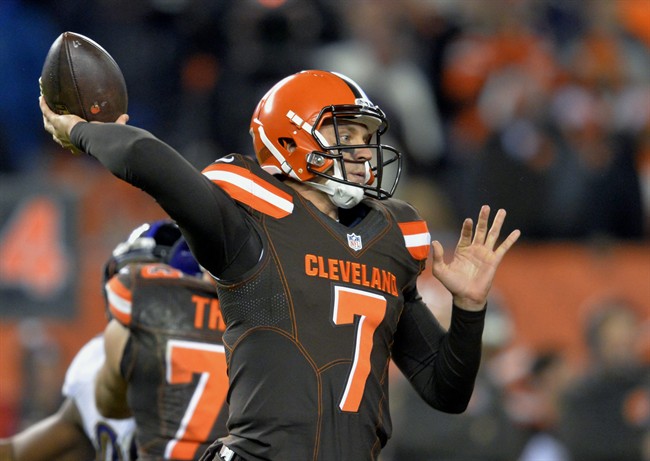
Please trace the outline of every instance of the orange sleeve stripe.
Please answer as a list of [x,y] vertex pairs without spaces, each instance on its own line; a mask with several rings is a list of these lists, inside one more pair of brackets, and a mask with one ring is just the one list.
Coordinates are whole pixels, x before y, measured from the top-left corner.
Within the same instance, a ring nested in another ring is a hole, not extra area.
[[246,169],[238,166],[218,162],[206,168],[203,172],[205,176],[224,190],[234,199],[260,212],[277,219],[285,217],[293,212],[293,199],[290,195],[278,188],[264,181]]
[[131,323],[132,303],[132,292],[120,281],[118,276],[114,276],[106,285],[106,290],[108,302],[108,307],[111,315],[121,323],[127,326]]
[[417,260],[423,260],[427,258],[429,251],[431,241],[431,237],[425,221],[413,221],[409,222],[398,223],[404,237],[405,245],[413,258]]

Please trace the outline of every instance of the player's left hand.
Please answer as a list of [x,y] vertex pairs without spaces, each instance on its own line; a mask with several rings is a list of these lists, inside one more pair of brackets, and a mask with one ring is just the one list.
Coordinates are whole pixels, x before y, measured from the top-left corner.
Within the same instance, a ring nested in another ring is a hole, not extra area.
[[485,205],[480,210],[475,232],[473,232],[473,219],[467,218],[463,223],[461,234],[452,260],[448,265],[444,261],[444,250],[439,241],[432,241],[433,259],[432,273],[452,294],[455,305],[465,310],[474,311],[480,311],[485,307],[490,289],[498,266],[506,253],[518,239],[520,235],[520,230],[514,230],[500,245],[496,245],[506,214],[505,210],[499,209],[491,226],[488,231],[488,223],[490,211],[489,206]]

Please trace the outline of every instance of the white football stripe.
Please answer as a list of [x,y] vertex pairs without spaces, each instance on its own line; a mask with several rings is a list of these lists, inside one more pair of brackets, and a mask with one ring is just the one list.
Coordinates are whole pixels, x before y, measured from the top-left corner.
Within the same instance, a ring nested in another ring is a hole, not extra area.
[[126,314],[130,316],[132,309],[131,310],[132,305],[131,301],[120,296],[111,289],[107,287],[107,297],[110,304],[113,307],[118,311],[122,313]]
[[232,184],[246,191],[268,203],[290,214],[293,210],[293,203],[277,195],[250,179],[245,178],[238,174],[226,171],[212,170],[204,173],[204,175],[213,181],[220,181]]
[[409,235],[404,235],[404,238],[406,246],[409,247],[428,246],[431,242],[431,238],[430,233],[426,232],[426,233],[415,234]]

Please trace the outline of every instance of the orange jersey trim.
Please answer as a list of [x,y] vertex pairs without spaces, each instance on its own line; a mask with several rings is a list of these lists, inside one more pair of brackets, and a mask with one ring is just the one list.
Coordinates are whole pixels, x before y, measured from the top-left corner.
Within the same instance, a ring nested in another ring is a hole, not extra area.
[[405,245],[413,258],[417,260],[425,260],[429,253],[429,249],[431,241],[431,237],[425,221],[414,221],[410,222],[398,223],[404,237]]
[[248,170],[242,167],[221,162],[217,162],[205,168],[202,173],[214,183],[220,187],[234,199],[260,212],[277,219],[285,217],[291,214],[294,206],[291,195],[263,180]]
[[132,313],[132,292],[121,282],[117,276],[113,276],[106,285],[106,289],[109,309],[111,315],[124,325],[128,325],[131,323]]

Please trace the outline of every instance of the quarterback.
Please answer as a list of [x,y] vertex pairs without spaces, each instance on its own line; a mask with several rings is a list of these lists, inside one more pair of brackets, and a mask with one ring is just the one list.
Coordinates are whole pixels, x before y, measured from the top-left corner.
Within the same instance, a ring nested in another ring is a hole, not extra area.
[[[147,192],[177,222],[199,263],[215,277],[226,330],[223,338],[230,382],[228,432],[204,453],[203,460],[314,460],[375,460],[391,435],[388,395],[388,369],[391,358],[429,406],[449,413],[463,412],[469,401],[480,362],[482,333],[487,296],[499,263],[520,235],[516,230],[497,244],[506,211],[498,210],[490,226],[490,207],[481,207],[476,224],[469,218],[464,221],[452,260],[446,263],[441,243],[431,241],[425,222],[411,205],[392,197],[400,177],[402,154],[380,140],[389,127],[385,116],[356,83],[341,74],[311,69],[288,76],[272,87],[255,108],[249,128],[257,159],[234,153],[219,159],[200,172],[171,147],[145,130],[126,125],[128,115],[120,116],[115,123],[89,123],[76,116],[54,114],[41,97],[45,128],[61,146],[93,156],[117,177]],[[445,331],[418,294],[416,282],[425,265],[430,246],[433,252],[432,272],[453,296],[451,326]]]

